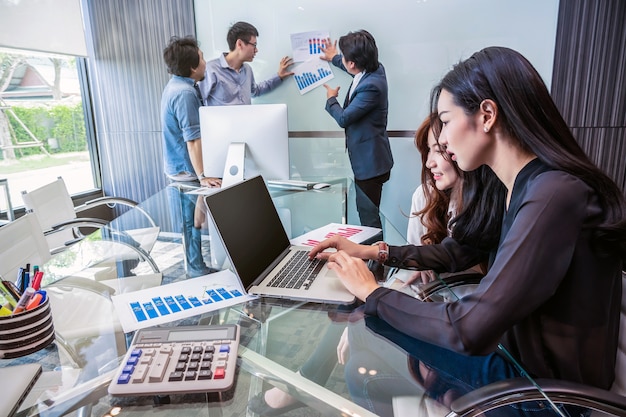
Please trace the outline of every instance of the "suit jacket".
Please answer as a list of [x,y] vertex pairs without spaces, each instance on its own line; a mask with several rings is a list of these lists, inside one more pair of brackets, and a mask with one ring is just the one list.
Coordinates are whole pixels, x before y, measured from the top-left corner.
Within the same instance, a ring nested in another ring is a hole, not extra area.
[[[388,96],[387,82],[384,68],[381,63],[375,72],[364,74],[352,95],[349,101],[347,97],[343,109],[335,97],[328,99],[325,107],[327,111],[345,131],[347,148],[355,179],[364,180],[388,173],[394,164],[387,132]],[[332,61],[334,65],[347,72],[342,63],[342,55],[336,55]]]

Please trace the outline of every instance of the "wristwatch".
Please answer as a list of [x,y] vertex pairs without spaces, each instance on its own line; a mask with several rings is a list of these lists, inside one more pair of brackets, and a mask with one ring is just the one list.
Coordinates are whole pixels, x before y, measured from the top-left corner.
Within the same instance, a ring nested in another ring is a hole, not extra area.
[[379,249],[378,254],[376,261],[380,263],[380,264],[384,264],[387,260],[389,256],[389,247],[387,243],[383,241],[380,241],[375,243],[371,246],[378,246]]

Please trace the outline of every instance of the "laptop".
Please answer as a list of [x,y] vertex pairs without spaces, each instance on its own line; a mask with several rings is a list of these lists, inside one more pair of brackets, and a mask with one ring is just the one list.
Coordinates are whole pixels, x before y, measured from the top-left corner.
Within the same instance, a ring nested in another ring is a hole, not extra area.
[[[309,261],[307,256],[311,248],[291,245],[262,176],[257,176],[205,196],[205,201],[234,271],[249,294],[313,302],[340,304],[354,303],[355,298],[343,285],[336,274],[328,268],[324,261],[317,260]],[[299,271],[313,271],[317,275],[312,278],[296,278],[299,272],[288,265],[292,258],[299,258],[301,263]]]
[[0,416],[13,416],[19,408],[42,372],[42,368],[40,364],[23,364],[0,368],[0,380],[3,381],[3,386],[0,392]]

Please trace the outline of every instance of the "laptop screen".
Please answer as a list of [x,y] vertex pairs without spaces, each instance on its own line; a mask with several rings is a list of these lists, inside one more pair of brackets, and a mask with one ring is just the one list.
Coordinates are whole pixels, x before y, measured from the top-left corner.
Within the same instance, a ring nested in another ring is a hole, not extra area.
[[290,243],[269,193],[262,177],[258,176],[206,196],[205,200],[232,264],[246,289],[262,274],[283,251],[290,247]]

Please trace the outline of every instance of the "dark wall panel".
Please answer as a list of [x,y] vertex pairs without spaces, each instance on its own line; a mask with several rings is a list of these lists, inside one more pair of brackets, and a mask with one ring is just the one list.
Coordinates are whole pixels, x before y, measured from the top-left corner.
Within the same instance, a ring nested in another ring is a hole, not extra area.
[[573,131],[580,144],[594,162],[604,169],[626,193],[626,1],[620,0],[561,0],[559,8],[559,18],[556,41],[554,70],[552,84],[552,94],[566,121]]

